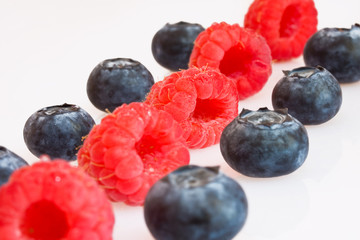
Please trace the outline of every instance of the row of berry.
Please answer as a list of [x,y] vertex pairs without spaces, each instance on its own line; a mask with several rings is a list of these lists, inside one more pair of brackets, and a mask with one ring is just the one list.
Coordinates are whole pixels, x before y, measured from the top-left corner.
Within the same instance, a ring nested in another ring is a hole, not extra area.
[[[189,148],[204,148],[220,142],[221,152],[226,162],[240,173],[254,177],[271,177],[289,174],[301,166],[308,154],[308,137],[303,124],[321,124],[335,116],[343,102],[339,82],[354,82],[359,80],[359,57],[353,46],[359,46],[359,26],[355,25],[350,29],[324,29],[311,36],[316,30],[316,10],[312,0],[290,3],[279,1],[283,11],[276,13],[269,11],[271,2],[254,0],[245,18],[245,29],[237,24],[215,23],[205,30],[197,24],[180,23],[173,25],[168,24],[153,37],[153,52],[156,60],[168,69],[190,68],[173,73],[155,84],[149,71],[140,63],[131,59],[111,59],[101,62],[90,75],[87,87],[89,99],[98,108],[109,113],[97,126],[89,115],[77,106],[69,104],[44,108],[33,114],[26,123],[24,129],[24,139],[31,152],[45,161],[17,171],[0,191],[0,213],[4,217],[2,231],[7,233],[8,239],[20,239],[21,234],[35,239],[60,238],[65,236],[69,239],[91,239],[94,234],[110,240],[114,219],[108,199],[137,206],[144,204],[145,219],[151,233],[158,239],[171,239],[175,236],[188,239],[231,239],[242,228],[247,216],[247,202],[245,194],[239,184],[222,174],[215,168],[206,168],[190,165]],[[243,110],[238,116],[238,102],[260,91],[272,73],[272,60],[285,60],[298,56],[303,52],[307,66],[283,72],[285,75],[274,88],[272,97],[274,112],[264,107],[257,111]],[[6,178],[16,169],[27,164],[19,157],[2,146],[0,150]],[[339,61],[327,62],[325,58],[339,53],[340,48],[342,52],[340,61],[347,63],[346,74],[338,67]],[[175,54],[164,55],[169,46],[182,46],[183,55],[170,59]],[[78,160],[79,169],[72,168],[58,158],[69,160]],[[20,231],[13,228],[12,219],[20,220]],[[179,30],[176,38],[168,36],[172,28]],[[160,42],[165,39],[180,39],[181,43],[165,41]],[[48,221],[43,213],[51,214],[53,221]],[[48,154],[54,161],[46,162],[48,158],[42,154]],[[102,186],[106,194],[99,190],[98,185]],[[35,189],[30,195],[26,189]],[[90,195],[95,197],[93,201],[88,201]],[[100,220],[90,223],[90,219]],[[78,213],[81,208],[84,215]]]

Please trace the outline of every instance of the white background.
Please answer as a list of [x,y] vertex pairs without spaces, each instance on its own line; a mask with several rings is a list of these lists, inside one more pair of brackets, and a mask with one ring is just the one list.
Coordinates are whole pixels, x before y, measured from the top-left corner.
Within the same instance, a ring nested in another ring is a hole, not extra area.
[[[27,150],[23,140],[22,131],[26,120],[34,112],[43,107],[65,103],[77,104],[90,113],[97,122],[105,115],[92,106],[86,95],[86,83],[91,70],[101,61],[109,58],[122,57],[132,58],[141,62],[151,71],[156,81],[162,80],[169,72],[156,63],[151,52],[151,40],[156,31],[166,24],[181,21],[199,23],[206,27],[215,22],[223,21],[243,25],[243,19],[251,0],[184,0],[180,1],[160,0],[147,1],[133,0],[129,1],[93,0],[82,1],[68,0],[57,1],[35,0],[30,1],[0,0],[0,144],[10,149],[31,163],[38,160]],[[243,176],[230,169],[223,160],[217,145],[201,150],[191,150],[191,162],[200,165],[220,165],[223,172],[238,180],[247,194],[249,205],[249,214],[245,226],[235,239],[253,240],[338,239],[360,239],[359,217],[360,213],[360,106],[360,82],[351,84],[342,85],[343,95],[343,104],[338,114],[330,121],[318,126],[307,127],[310,141],[310,149],[308,157],[302,167],[290,175],[271,179],[256,179]],[[315,0],[319,21],[318,28],[331,27],[349,27],[356,22],[360,22],[360,2],[356,0],[331,1],[327,0]],[[129,207],[119,203],[113,204],[116,215],[116,223],[114,231],[114,239],[138,240],[149,240],[153,239],[147,229],[143,219],[142,207]],[[271,92],[274,85],[282,76],[281,70],[289,70],[303,65],[303,59],[301,57],[289,61],[273,64],[273,73],[262,91],[254,96],[239,103],[239,109],[246,108],[254,110],[266,106],[271,108]]]

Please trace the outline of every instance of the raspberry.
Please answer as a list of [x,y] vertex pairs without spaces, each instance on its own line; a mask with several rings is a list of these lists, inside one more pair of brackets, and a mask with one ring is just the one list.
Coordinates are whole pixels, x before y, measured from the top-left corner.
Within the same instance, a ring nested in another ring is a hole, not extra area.
[[243,28],[236,24],[231,25],[224,22],[219,23],[214,23],[204,31],[200,33],[195,41],[193,50],[190,57],[189,66],[207,66],[216,68],[235,82],[238,90],[239,99],[244,99],[251,96],[260,91],[267,81],[272,72],[271,61],[271,52],[264,38],[252,30]]
[[78,152],[78,164],[103,187],[110,200],[116,202],[123,202],[132,206],[138,206],[143,204],[146,195],[150,187],[159,179],[173,170],[181,166],[189,163],[190,155],[182,136],[183,132],[180,126],[169,113],[157,109],[147,104],[138,102],[128,104],[123,104],[101,120],[100,124],[94,126],[85,140],[83,145]]
[[3,185],[0,189],[0,235],[2,240],[27,240],[31,239],[42,240],[64,239],[69,240],[101,239],[108,240],[112,239],[112,232],[115,219],[110,201],[109,202],[103,190],[99,187],[97,183],[80,169],[73,167],[67,162],[61,159],[50,161],[49,157],[42,156],[41,161],[29,166],[24,167],[15,171],[7,184]]
[[317,12],[313,0],[254,0],[245,16],[244,23],[245,27],[253,29],[265,38],[271,50],[272,58],[275,60],[287,60],[301,55],[307,40],[317,31]]
[[155,83],[150,91],[145,102],[170,113],[180,124],[184,132],[184,137],[189,148],[204,148],[219,142],[221,133],[223,129],[238,113],[238,100],[236,88],[233,82],[223,74],[216,69],[205,67],[197,68],[193,67],[186,70],[176,72]]

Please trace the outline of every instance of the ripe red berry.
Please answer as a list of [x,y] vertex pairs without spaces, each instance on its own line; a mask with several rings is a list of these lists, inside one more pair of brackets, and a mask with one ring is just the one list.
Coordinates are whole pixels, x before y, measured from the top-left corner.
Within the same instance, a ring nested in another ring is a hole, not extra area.
[[169,113],[179,122],[184,132],[184,137],[189,148],[204,148],[219,142],[221,133],[223,129],[238,113],[238,98],[235,84],[223,74],[216,69],[208,67],[192,68],[176,72],[155,83],[150,91],[145,102]]
[[111,201],[124,202],[129,205],[142,205],[149,188],[160,178],[179,167],[188,164],[190,157],[189,152],[184,142],[182,129],[169,113],[157,109],[147,104],[139,102],[135,102],[128,105],[124,104],[102,119],[100,124],[94,126],[85,140],[83,145],[78,154],[78,160],[79,166],[85,170],[88,174],[97,180],[104,189]]
[[204,31],[200,33],[195,41],[194,47],[190,57],[189,66],[197,66],[195,67],[207,66],[216,68],[222,73],[234,81],[238,89],[239,99],[244,99],[260,91],[267,81],[272,71],[271,60],[271,53],[268,45],[263,37],[252,30],[243,28],[236,24],[231,25],[224,22],[219,23],[214,23]]
[[[30,166],[26,166],[14,172],[7,184],[3,185],[0,189],[0,235],[2,240],[24,240],[33,239],[42,240],[65,239],[69,240],[90,239],[98,239],[111,240],[114,221],[114,216],[111,203],[108,200],[104,192],[93,179],[86,174],[80,169],[72,166],[64,160],[57,159],[53,161],[41,161]],[[51,159],[46,156],[41,159]]]
[[245,16],[244,23],[245,27],[253,29],[265,38],[271,50],[272,58],[275,60],[287,60],[301,55],[307,40],[317,31],[317,11],[313,0],[254,0]]

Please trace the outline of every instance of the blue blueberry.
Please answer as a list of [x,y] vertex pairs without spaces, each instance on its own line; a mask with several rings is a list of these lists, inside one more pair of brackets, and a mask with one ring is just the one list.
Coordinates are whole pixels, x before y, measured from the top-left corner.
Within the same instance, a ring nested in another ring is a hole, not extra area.
[[145,66],[139,62],[128,58],[116,58],[114,59],[107,59],[98,64],[92,71],[87,82],[87,94],[89,99],[95,107],[103,111],[112,111],[117,107],[125,103],[128,104],[132,102],[142,102],[145,98],[154,83],[153,76]]
[[152,53],[155,59],[159,64],[168,69],[172,71],[178,71],[181,69],[187,69],[188,67],[189,59],[193,48],[194,42],[197,37],[199,33],[205,30],[200,24],[190,23],[184,22],[183,21],[173,24],[168,23],[159,30],[154,36],[152,40]]
[[245,193],[242,188],[237,182],[220,172],[218,167],[203,167],[192,165],[187,165],[176,170],[164,177],[154,184],[147,194],[144,205],[144,214],[146,223],[148,228],[154,237],[158,240],[176,240],[180,239],[193,240],[230,240],[241,230],[246,220],[248,211],[247,199]]
[[253,111],[245,109],[231,122],[226,126],[222,133],[220,140],[220,149],[223,157],[230,167],[242,174],[251,177],[274,177],[286,175],[291,173],[298,169],[304,162],[307,156],[309,147],[309,142],[307,132],[304,126],[297,120],[288,114],[286,109],[272,110],[265,108],[260,108],[259,110]]
[[285,76],[279,80],[279,81],[275,86],[272,93],[272,104],[274,109],[281,108],[288,108],[288,113],[305,125],[312,125],[321,124],[330,120],[338,113],[342,103],[342,92],[339,83],[333,75],[323,67],[317,66],[319,67],[302,67],[294,69],[290,71],[284,71]]
[[1,186],[6,183],[13,172],[21,167],[29,165],[24,159],[19,156],[8,149],[2,146],[0,146],[0,186]]
[[355,24],[350,29],[342,28],[324,28],[315,33],[307,42],[304,48],[303,55],[304,61],[307,66],[314,66],[321,65],[334,75],[337,80],[341,83],[348,83],[360,81],[360,24]]
[[48,155],[51,159],[58,158],[70,161],[76,160],[76,155],[83,142],[83,138],[87,135],[95,124],[93,118],[85,111],[77,105],[69,104],[62,104],[64,105],[59,105],[42,108],[31,115],[26,122],[23,131],[23,136],[26,144],[31,153],[38,157],[44,154]]

